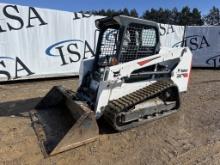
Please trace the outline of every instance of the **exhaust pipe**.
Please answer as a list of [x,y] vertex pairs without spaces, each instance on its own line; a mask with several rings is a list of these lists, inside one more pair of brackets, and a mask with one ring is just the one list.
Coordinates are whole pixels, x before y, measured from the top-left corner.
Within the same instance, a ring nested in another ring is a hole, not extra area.
[[66,90],[61,86],[55,86],[49,92],[34,109],[30,111],[30,115],[33,127],[39,142],[42,151],[45,157],[57,154],[80,146],[94,141],[98,138],[99,132],[98,126],[95,117],[94,112],[89,108],[85,102],[76,100],[73,92]]

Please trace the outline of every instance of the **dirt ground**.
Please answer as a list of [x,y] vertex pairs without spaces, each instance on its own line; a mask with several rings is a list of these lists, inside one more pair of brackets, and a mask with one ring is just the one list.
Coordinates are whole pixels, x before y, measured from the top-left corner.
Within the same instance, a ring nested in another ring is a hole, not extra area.
[[39,146],[36,136],[31,126],[31,122],[27,112],[33,108],[36,104],[49,90],[53,85],[62,85],[72,89],[76,89],[77,79],[53,80],[24,83],[9,84],[5,85],[0,85],[0,164],[69,164],[80,164],[99,165],[112,164],[116,165],[121,164],[141,164],[190,164],[220,164],[220,70],[193,70],[188,92],[182,95],[182,105],[180,111],[168,117],[148,123],[139,127],[120,133],[114,133],[108,132],[101,134],[96,142],[77,148],[49,158],[44,158]]

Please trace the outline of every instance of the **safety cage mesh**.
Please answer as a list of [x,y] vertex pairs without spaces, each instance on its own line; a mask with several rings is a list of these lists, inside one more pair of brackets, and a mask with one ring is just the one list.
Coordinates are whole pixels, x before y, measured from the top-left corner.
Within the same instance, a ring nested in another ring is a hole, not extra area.
[[105,56],[112,56],[116,55],[116,53],[117,45],[116,45],[118,41],[119,30],[110,28],[109,28],[107,29],[106,29],[102,37],[101,49],[100,56],[100,57]]
[[98,62],[99,66],[110,66],[112,61],[113,57],[116,57],[117,49],[117,45],[119,38],[119,30],[117,29],[111,28],[107,28],[103,33],[101,37],[101,44],[99,54],[99,60]]
[[130,24],[127,29],[124,36],[122,48],[120,58],[120,62],[126,62],[141,58],[149,56],[154,54],[155,52],[156,45],[157,41],[156,29],[152,27],[144,25],[136,24]]

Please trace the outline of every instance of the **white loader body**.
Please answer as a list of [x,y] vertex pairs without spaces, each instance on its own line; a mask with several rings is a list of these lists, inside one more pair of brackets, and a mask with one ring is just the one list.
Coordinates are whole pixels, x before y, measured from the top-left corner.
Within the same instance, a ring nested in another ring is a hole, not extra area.
[[[186,92],[187,90],[191,69],[192,54],[188,47],[180,48],[170,48],[162,47],[159,53],[151,56],[120,64],[105,68],[105,74],[107,74],[106,79],[105,79],[99,83],[94,80],[93,81],[94,88],[98,88],[98,93],[97,97],[95,110],[97,119],[101,117],[105,108],[110,100],[114,100],[138,90],[155,82],[155,80],[149,81],[143,81],[131,83],[127,83],[123,82],[122,77],[130,77],[131,73],[135,70],[148,66],[154,65],[163,62],[169,62],[169,60],[177,59],[181,60],[176,67],[172,72],[171,78],[177,86],[180,92]],[[82,61],[80,68],[80,72],[79,85],[80,86],[83,78],[86,73],[91,70],[93,65],[94,59],[87,59]],[[121,73],[117,76],[114,76],[114,73]]]

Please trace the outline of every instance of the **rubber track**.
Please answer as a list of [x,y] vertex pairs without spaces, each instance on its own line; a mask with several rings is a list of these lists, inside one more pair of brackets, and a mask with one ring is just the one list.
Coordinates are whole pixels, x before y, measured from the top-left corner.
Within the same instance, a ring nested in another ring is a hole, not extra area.
[[105,112],[104,115],[113,127],[115,128],[114,121],[116,117],[119,114],[123,112],[128,112],[131,108],[140,103],[147,100],[155,97],[160,93],[164,91],[169,88],[173,87],[176,85],[170,80],[160,80],[150,85],[138,90],[134,92],[124,96],[120,98],[109,102]]

